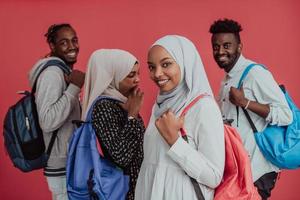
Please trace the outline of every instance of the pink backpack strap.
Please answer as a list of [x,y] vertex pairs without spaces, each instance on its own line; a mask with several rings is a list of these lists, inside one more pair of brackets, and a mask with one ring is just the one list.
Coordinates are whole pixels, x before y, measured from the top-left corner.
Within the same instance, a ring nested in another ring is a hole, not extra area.
[[[180,116],[180,117],[185,116],[189,109],[202,98],[207,96],[211,96],[209,94],[205,93],[203,94],[202,94],[198,96],[191,102],[186,106]],[[182,137],[184,137],[185,138],[187,134],[186,135],[186,131],[182,128],[180,130]]]

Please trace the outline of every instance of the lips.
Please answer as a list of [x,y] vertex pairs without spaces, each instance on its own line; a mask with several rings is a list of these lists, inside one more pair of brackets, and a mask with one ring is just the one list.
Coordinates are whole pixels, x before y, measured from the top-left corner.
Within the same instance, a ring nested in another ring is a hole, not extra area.
[[156,82],[159,87],[161,87],[167,84],[169,80],[170,79],[166,79],[162,80],[157,80]]
[[224,55],[222,56],[218,56],[217,58],[219,62],[225,62],[229,60],[228,56]]
[[66,54],[68,56],[66,57],[72,58],[76,58],[77,56],[77,52],[75,51],[71,51],[73,52],[70,52]]

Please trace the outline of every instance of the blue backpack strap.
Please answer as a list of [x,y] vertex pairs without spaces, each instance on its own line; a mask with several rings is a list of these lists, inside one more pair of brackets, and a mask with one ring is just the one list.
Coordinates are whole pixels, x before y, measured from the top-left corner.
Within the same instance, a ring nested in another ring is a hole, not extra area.
[[[238,83],[237,87],[239,90],[241,86],[245,77],[246,77],[251,69],[255,66],[259,66],[265,68],[267,70],[265,66],[261,64],[253,63],[249,65],[248,65],[243,72],[241,77]],[[236,106],[237,118],[237,128],[239,125],[239,108],[240,107]],[[248,117],[248,112],[247,114],[245,112],[247,119]],[[243,110],[245,111],[244,108]]]
[[114,98],[106,96],[98,96],[93,102],[89,110],[88,111],[86,119],[86,122],[91,122],[92,120],[92,113],[94,106],[98,100],[103,99],[107,99],[116,101],[120,102],[120,101]]
[[92,113],[94,106],[98,100],[103,99],[105,98],[102,96],[98,96],[93,102],[88,111],[86,118],[86,122],[91,122],[92,120]]
[[237,86],[237,88],[240,88],[244,79],[248,74],[251,69],[255,66],[259,66],[262,67],[267,70],[267,69],[264,65],[255,63],[251,63],[253,64],[248,65],[244,71],[241,77]]

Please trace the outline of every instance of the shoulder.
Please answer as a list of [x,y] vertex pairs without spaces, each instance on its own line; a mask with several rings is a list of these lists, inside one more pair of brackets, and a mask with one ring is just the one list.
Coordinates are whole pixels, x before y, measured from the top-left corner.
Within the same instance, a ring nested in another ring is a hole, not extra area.
[[256,81],[260,81],[266,79],[264,78],[268,78],[272,77],[272,75],[270,71],[265,67],[259,65],[255,65],[249,72],[246,78],[249,80],[250,79]]
[[46,74],[44,73],[49,74],[56,74],[62,76],[64,75],[63,71],[57,66],[53,65],[51,66],[49,66],[41,73],[44,74],[42,73]]
[[59,81],[65,82],[64,74],[62,70],[59,67],[55,66],[50,66],[48,67],[42,72],[41,73],[39,79],[40,80]]
[[190,109],[191,110],[187,112],[191,114],[190,115],[195,117],[198,116],[198,117],[210,115],[211,113],[216,114],[216,113],[220,113],[219,108],[214,98],[215,97],[209,96],[205,96],[197,101]]
[[107,112],[118,112],[122,111],[122,109],[117,100],[103,98],[103,99],[96,100],[98,101],[96,102],[93,110],[103,110]]

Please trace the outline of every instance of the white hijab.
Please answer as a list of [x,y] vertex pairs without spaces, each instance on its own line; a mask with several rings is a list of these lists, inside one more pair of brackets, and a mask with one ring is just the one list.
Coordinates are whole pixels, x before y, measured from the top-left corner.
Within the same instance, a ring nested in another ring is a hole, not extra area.
[[180,67],[181,75],[181,80],[178,86],[171,91],[164,93],[160,93],[157,97],[156,103],[154,107],[154,114],[156,119],[163,114],[167,109],[171,109],[175,114],[179,114],[182,109],[187,105],[195,98],[201,94],[207,93],[213,97],[213,94],[209,83],[207,77],[204,67],[198,52],[196,48],[192,42],[186,38],[181,36],[175,35],[168,35],[161,38],[155,42],[152,46],[158,45],[164,48],[173,58]]
[[137,60],[133,55],[126,51],[117,49],[102,49],[94,51],[90,57],[88,64],[85,79],[85,83],[83,100],[82,107],[82,119],[85,120],[88,111],[96,98],[101,95],[107,96],[121,101],[122,102],[126,102],[127,98],[119,92],[119,82],[123,80],[131,71],[133,67]]

